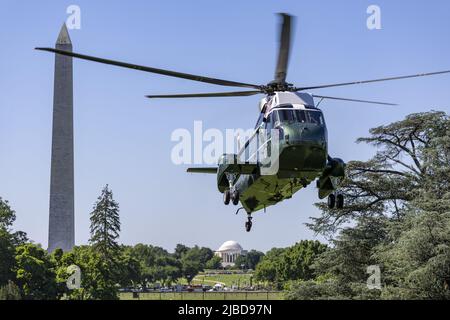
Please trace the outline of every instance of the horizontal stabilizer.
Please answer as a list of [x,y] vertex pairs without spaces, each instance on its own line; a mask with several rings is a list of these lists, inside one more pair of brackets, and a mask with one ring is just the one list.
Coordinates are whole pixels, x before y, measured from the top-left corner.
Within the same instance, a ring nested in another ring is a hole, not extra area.
[[216,167],[198,167],[194,168],[189,168],[188,167],[187,172],[192,173],[201,173],[212,174],[216,174],[218,168]]

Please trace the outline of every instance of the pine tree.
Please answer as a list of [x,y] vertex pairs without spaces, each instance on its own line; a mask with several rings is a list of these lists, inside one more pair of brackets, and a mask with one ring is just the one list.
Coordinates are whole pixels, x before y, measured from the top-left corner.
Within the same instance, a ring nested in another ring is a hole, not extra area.
[[96,203],[90,217],[91,224],[90,229],[91,237],[89,241],[92,245],[94,250],[101,254],[104,259],[113,260],[119,248],[117,240],[119,237],[120,228],[119,205],[113,198],[113,194],[106,184]]

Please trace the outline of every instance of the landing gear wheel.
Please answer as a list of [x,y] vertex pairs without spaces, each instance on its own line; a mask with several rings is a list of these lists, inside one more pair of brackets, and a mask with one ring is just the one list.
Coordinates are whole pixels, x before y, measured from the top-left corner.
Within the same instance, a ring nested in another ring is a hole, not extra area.
[[234,205],[238,205],[239,201],[239,192],[237,191],[235,191],[231,193],[231,200],[233,204]]
[[247,232],[250,232],[252,227],[252,217],[248,217],[248,221],[245,224],[245,228]]
[[334,194],[330,194],[328,197],[328,208],[330,209],[334,209],[336,204],[336,196]]
[[344,198],[343,194],[338,194],[336,197],[336,208],[339,209],[343,209],[344,205]]
[[225,205],[228,205],[230,203],[231,195],[229,190],[228,189],[224,191],[223,197],[223,201]]

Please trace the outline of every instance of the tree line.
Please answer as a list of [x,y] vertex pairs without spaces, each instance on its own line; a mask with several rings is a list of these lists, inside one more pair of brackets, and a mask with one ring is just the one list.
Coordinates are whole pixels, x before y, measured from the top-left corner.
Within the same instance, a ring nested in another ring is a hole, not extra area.
[[[179,243],[171,253],[160,247],[143,244],[131,246],[121,245],[117,242],[121,228],[118,203],[114,200],[112,191],[106,185],[98,199],[90,216],[91,224],[90,230],[91,236],[88,245],[77,246],[67,253],[58,248],[50,253],[29,241],[23,232],[13,232],[11,228],[16,215],[7,202],[0,199],[1,232],[0,253],[1,262],[0,299],[119,299],[118,288],[138,289],[144,291],[157,283],[164,287],[178,283],[184,278],[189,284],[199,272],[209,269],[222,269],[221,260],[210,248],[195,246],[190,248]],[[268,288],[281,289],[284,280],[309,279],[311,275],[310,265],[314,257],[325,250],[326,246],[316,241],[305,240],[289,248],[270,250],[266,256],[261,251],[253,250],[237,257],[234,269],[255,270],[255,280]],[[77,265],[81,272],[80,288],[68,288],[67,283],[72,271],[69,266]]]
[[[120,230],[119,205],[113,198],[113,192],[106,186],[95,204],[90,216],[91,224],[89,245],[77,246],[67,253],[58,248],[50,254],[38,245],[31,243],[23,232],[12,232],[12,225],[16,216],[7,201],[0,199],[0,299],[118,299],[118,288],[140,288],[145,291],[149,284],[159,283],[169,285],[176,282],[181,278],[185,278],[189,282],[202,270],[209,268],[219,268],[221,262],[210,248],[195,246],[191,248],[179,243],[172,254],[160,247],[143,244],[132,246],[120,245],[118,241]],[[69,290],[66,283],[71,274],[68,266],[77,265],[81,272],[81,288]]]

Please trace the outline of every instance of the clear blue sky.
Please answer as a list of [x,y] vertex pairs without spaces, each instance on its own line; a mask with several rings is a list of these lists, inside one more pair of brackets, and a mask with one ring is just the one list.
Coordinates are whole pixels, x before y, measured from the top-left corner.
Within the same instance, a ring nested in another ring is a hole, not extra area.
[[[251,83],[265,83],[273,79],[278,21],[275,12],[288,12],[298,17],[288,76],[289,81],[299,86],[450,69],[450,3],[446,1],[199,1],[1,1],[0,17],[0,196],[9,200],[17,214],[16,228],[26,231],[34,241],[47,245],[54,55],[33,50],[34,46],[53,46],[69,5],[75,4],[81,7],[81,30],[70,30],[75,51],[158,67]],[[86,62],[74,59],[75,131],[76,244],[85,244],[89,237],[89,213],[103,186],[109,183],[121,208],[122,231],[120,240],[125,244],[146,243],[163,246],[171,251],[177,242],[216,248],[225,240],[235,239],[246,249],[268,250],[272,247],[288,246],[299,240],[315,237],[304,225],[310,216],[319,215],[313,205],[317,192],[313,186],[263,213],[256,213],[252,233],[244,232],[244,215],[234,216],[235,208],[223,206],[214,176],[185,174],[185,166],[174,166],[170,160],[171,132],[177,128],[192,129],[194,120],[203,120],[205,128],[249,128],[256,122],[258,97],[174,101],[145,99],[144,94],[187,92],[218,91],[219,87]],[[406,114],[434,109],[450,112],[450,75],[431,78],[322,90],[321,94],[399,102],[401,107],[372,106],[330,101],[322,104],[329,130],[330,154],[347,160],[367,159],[375,150],[353,143],[357,137],[366,135],[370,127],[402,119]],[[368,31],[366,9],[371,4],[380,5],[382,12],[382,30]]]

